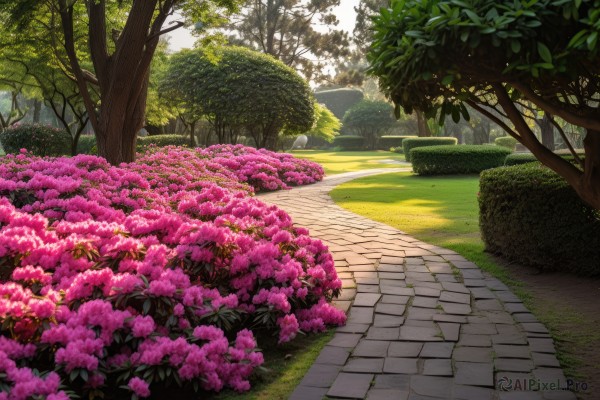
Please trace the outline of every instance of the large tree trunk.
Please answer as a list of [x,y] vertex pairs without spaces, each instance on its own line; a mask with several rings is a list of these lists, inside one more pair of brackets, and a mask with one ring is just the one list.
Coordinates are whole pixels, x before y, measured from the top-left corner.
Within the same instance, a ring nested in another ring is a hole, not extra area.
[[33,112],[32,121],[35,125],[36,124],[40,123],[40,119],[42,103],[40,100],[34,99],[33,102]]
[[424,115],[421,111],[415,110],[416,116],[417,116],[418,134],[419,137],[428,137],[432,136],[431,132],[427,124],[427,121]]
[[600,210],[600,131],[588,130],[585,140],[584,138],[585,162],[584,173],[582,177],[578,193],[583,200],[598,210]]

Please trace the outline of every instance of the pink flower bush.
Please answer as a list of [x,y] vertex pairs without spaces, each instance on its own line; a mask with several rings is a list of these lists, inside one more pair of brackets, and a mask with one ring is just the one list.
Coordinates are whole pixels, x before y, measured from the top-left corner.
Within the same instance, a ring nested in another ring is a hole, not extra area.
[[0,353],[0,382],[8,391],[0,394],[0,399],[26,399],[38,396],[55,399],[68,398],[65,387],[81,395],[93,390],[128,390],[138,397],[150,397],[152,385],[161,382],[217,391],[227,387],[242,391],[250,389],[249,376],[263,361],[252,332],[246,328],[278,331],[280,344],[292,340],[300,330],[314,333],[345,322],[345,315],[328,302],[342,289],[330,253],[320,241],[310,238],[306,229],[294,228],[288,214],[251,197],[254,191],[279,189],[322,179],[322,168],[290,156],[236,146],[214,146],[207,149],[154,148],[140,157],[136,163],[112,167],[101,158],[83,155],[70,158],[37,158],[25,153],[0,159]]

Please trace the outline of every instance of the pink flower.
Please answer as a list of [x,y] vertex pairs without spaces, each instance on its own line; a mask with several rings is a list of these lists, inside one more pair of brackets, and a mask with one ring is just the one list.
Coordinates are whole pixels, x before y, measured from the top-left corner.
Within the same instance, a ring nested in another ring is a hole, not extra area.
[[134,377],[129,381],[128,386],[136,395],[143,398],[151,396],[150,395],[150,393],[149,384],[145,381],[140,378],[136,377]]

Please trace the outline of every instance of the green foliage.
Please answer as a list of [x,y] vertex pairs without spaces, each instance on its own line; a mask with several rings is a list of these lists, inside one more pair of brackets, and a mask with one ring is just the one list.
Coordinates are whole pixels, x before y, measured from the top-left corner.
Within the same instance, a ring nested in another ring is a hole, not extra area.
[[97,143],[95,135],[83,135],[79,137],[77,145],[77,154],[97,154]]
[[55,128],[49,126],[34,124],[23,124],[19,125],[14,125],[6,129],[0,133],[0,142],[6,154],[7,153],[18,154],[21,149],[25,149],[34,154],[40,156],[58,156],[70,154],[72,138],[69,133],[64,130]]
[[189,139],[188,137],[176,134],[168,134],[164,135],[158,135],[142,137],[137,137],[137,147],[138,151],[143,150],[143,148],[149,145],[155,145],[159,147],[170,146],[170,145],[177,146],[182,146],[187,147],[189,144]]
[[439,146],[414,148],[410,152],[414,172],[420,175],[468,174],[479,173],[484,170],[499,167],[503,165],[506,157],[512,152],[508,149],[496,146],[472,145],[449,145],[445,146]]
[[511,149],[513,152],[518,142],[516,139],[511,136],[502,136],[504,137],[499,137],[494,140],[494,143],[498,146],[502,146]]
[[381,136],[377,143],[377,149],[382,150],[389,150],[392,148],[394,148],[402,150],[402,143],[404,139],[409,138],[414,138],[417,136]]
[[315,97],[318,102],[326,105],[328,109],[330,109],[337,118],[343,119],[348,109],[349,109],[355,104],[359,102],[365,97],[361,90],[348,88],[342,88],[340,89],[328,90],[315,93]]
[[388,103],[384,101],[361,100],[346,111],[343,120],[344,128],[354,134],[365,137],[365,143],[368,149],[375,149],[378,137],[387,132],[398,123],[393,115],[393,107]]
[[[535,162],[539,162],[533,154],[529,153],[517,153],[513,154],[510,154],[506,157],[504,166],[509,166],[525,164]],[[575,159],[571,153],[564,153],[560,154],[562,158],[571,162],[575,163]],[[580,156],[581,159],[585,159],[585,156],[581,155]]]
[[481,176],[479,205],[481,232],[488,251],[499,254],[512,261],[535,266],[541,269],[569,271],[589,275],[600,275],[600,214],[580,200],[574,190],[560,177],[550,170],[537,163],[495,169],[483,172]]
[[410,151],[415,148],[420,147],[434,146],[449,145],[456,145],[459,141],[455,138],[445,137],[418,137],[416,138],[408,138],[404,140],[402,144],[403,148],[403,151],[406,156],[406,161],[411,161],[411,156]]
[[324,105],[315,102],[315,123],[311,130],[305,133],[306,135],[322,139],[328,142],[332,142],[337,135],[338,135],[342,125],[340,120]]
[[361,136],[345,135],[343,136],[339,136],[334,139],[333,143],[334,147],[338,147],[345,151],[349,151],[364,150],[365,144],[365,138]]

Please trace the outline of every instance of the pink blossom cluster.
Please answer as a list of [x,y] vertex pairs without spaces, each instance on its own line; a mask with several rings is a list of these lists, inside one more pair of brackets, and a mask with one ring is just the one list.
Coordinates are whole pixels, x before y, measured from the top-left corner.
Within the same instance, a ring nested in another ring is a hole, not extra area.
[[[293,227],[290,217],[283,211],[251,197],[253,175],[244,182],[239,173],[224,162],[226,151],[214,147],[214,160],[207,151],[172,148],[150,150],[135,163],[112,167],[101,158],[82,155],[71,158],[38,158],[25,153],[0,159],[0,357],[0,385],[8,389],[0,399],[26,399],[38,396],[56,399],[67,398],[64,387],[79,394],[122,387],[139,397],[149,397],[152,384],[173,382],[218,391],[227,386],[239,391],[248,390],[252,370],[263,363],[262,354],[256,350],[256,341],[248,326],[279,331],[279,342],[291,341],[300,330],[314,333],[345,322],[345,315],[328,303],[342,289],[330,254],[321,242],[310,237],[305,229]],[[224,146],[233,158],[245,157],[243,147]],[[278,184],[283,188],[299,180]],[[267,187],[254,183],[257,191]]]

